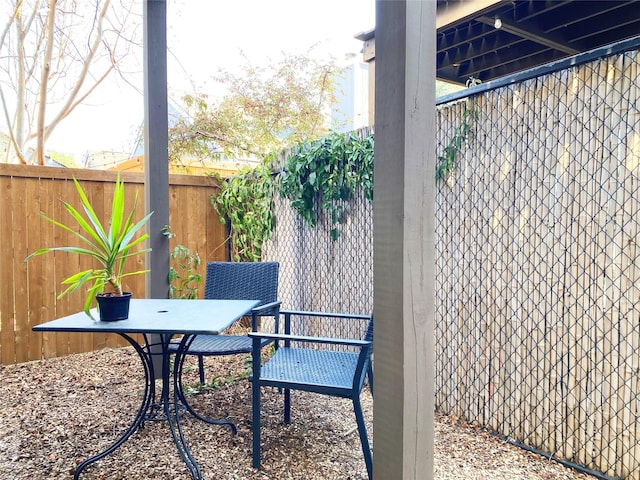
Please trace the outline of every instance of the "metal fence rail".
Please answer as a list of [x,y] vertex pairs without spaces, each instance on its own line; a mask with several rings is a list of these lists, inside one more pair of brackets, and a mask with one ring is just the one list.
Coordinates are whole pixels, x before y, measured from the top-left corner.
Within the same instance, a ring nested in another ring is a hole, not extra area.
[[[640,209],[640,59],[637,39],[631,49],[603,56],[599,53],[578,66],[575,61],[496,86],[471,88],[470,96],[439,105],[436,114],[438,154],[449,144],[465,117],[470,123],[470,135],[460,148],[457,168],[438,182],[436,205],[437,224],[436,267],[436,408],[486,427],[516,443],[607,478],[640,479],[640,248],[638,244]],[[349,206],[348,222],[338,242],[330,242],[327,225],[313,230],[303,226],[286,204],[277,200],[277,233],[265,250],[265,258],[281,261],[281,294],[285,307],[361,312],[373,309],[371,205],[361,198]],[[465,108],[477,111],[477,117],[464,115]]]

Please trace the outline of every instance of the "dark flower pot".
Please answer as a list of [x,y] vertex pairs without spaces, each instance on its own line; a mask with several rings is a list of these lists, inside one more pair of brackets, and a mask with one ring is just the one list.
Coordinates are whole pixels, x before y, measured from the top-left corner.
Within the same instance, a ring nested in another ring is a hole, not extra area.
[[123,296],[118,296],[111,293],[105,293],[96,295],[100,320],[108,322],[113,321],[124,320],[128,318],[130,301],[131,297],[131,292],[123,292]]

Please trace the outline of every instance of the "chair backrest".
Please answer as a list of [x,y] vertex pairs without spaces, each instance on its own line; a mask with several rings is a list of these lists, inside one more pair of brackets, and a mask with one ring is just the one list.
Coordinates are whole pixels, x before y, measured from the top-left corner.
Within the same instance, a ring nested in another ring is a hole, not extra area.
[[372,314],[367,326],[367,329],[363,338],[363,340],[373,342],[374,326],[374,319],[373,314]]
[[[370,346],[368,350],[363,369],[360,375],[359,379],[358,392],[363,388],[364,382],[366,376],[369,375],[369,383],[372,394],[373,392],[373,378],[372,376],[373,372],[371,366],[372,361],[371,356],[373,353],[373,346]],[[371,314],[363,340],[373,342],[374,330],[374,316],[375,315]]]
[[[262,305],[277,301],[278,291],[278,280],[279,262],[208,262],[207,266],[204,297],[207,299],[260,300]],[[274,314],[271,312],[264,312],[260,315]]]

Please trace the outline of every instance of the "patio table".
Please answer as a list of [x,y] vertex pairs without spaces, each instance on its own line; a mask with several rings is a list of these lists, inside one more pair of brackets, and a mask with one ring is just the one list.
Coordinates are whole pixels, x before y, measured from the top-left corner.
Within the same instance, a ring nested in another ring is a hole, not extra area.
[[[34,331],[115,333],[126,339],[138,353],[144,367],[145,383],[142,403],[132,423],[110,447],[78,464],[74,474],[75,480],[87,466],[113,452],[131,436],[146,420],[166,420],[178,452],[195,480],[203,479],[199,466],[189,449],[182,431],[180,416],[187,411],[201,420],[215,424],[229,424],[235,433],[235,427],[231,422],[211,420],[198,415],[188,404],[182,390],[179,375],[186,350],[196,334],[218,334],[249,313],[251,309],[259,304],[259,300],[193,300],[171,299],[132,299],[128,319],[114,322],[94,321],[82,312],[32,327]],[[183,334],[174,362],[173,376],[171,374],[168,346],[173,336]],[[155,386],[154,357],[160,357],[162,365],[162,392],[157,396]],[[144,341],[141,345],[131,334],[142,334]],[[157,335],[158,342],[152,344],[150,335]]]

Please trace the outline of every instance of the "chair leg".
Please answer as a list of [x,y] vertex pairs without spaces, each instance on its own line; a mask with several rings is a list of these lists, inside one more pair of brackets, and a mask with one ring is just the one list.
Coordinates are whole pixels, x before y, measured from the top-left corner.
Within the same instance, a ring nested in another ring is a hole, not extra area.
[[289,425],[291,421],[290,408],[291,410],[290,389],[285,389],[284,392],[284,423]]
[[367,374],[370,392],[373,397],[374,386],[373,381],[374,380],[373,376],[373,372],[372,363],[370,362],[368,367],[367,370]]
[[198,355],[198,362],[199,374],[200,384],[203,385],[205,384],[204,369],[203,355]]
[[261,365],[260,354],[260,348],[255,338],[253,339],[252,368],[253,370],[251,379],[252,391],[252,463],[253,467],[259,470],[261,465],[261,407],[260,374]]
[[260,469],[261,462],[261,458],[260,446],[261,442],[260,407],[261,400],[260,395],[260,387],[258,381],[252,381],[252,408],[253,412],[252,417],[252,437],[253,435],[252,443],[253,455],[252,460],[254,469]]
[[372,457],[362,409],[359,396],[354,396],[353,401],[355,416],[361,443],[369,480],[372,480]]

